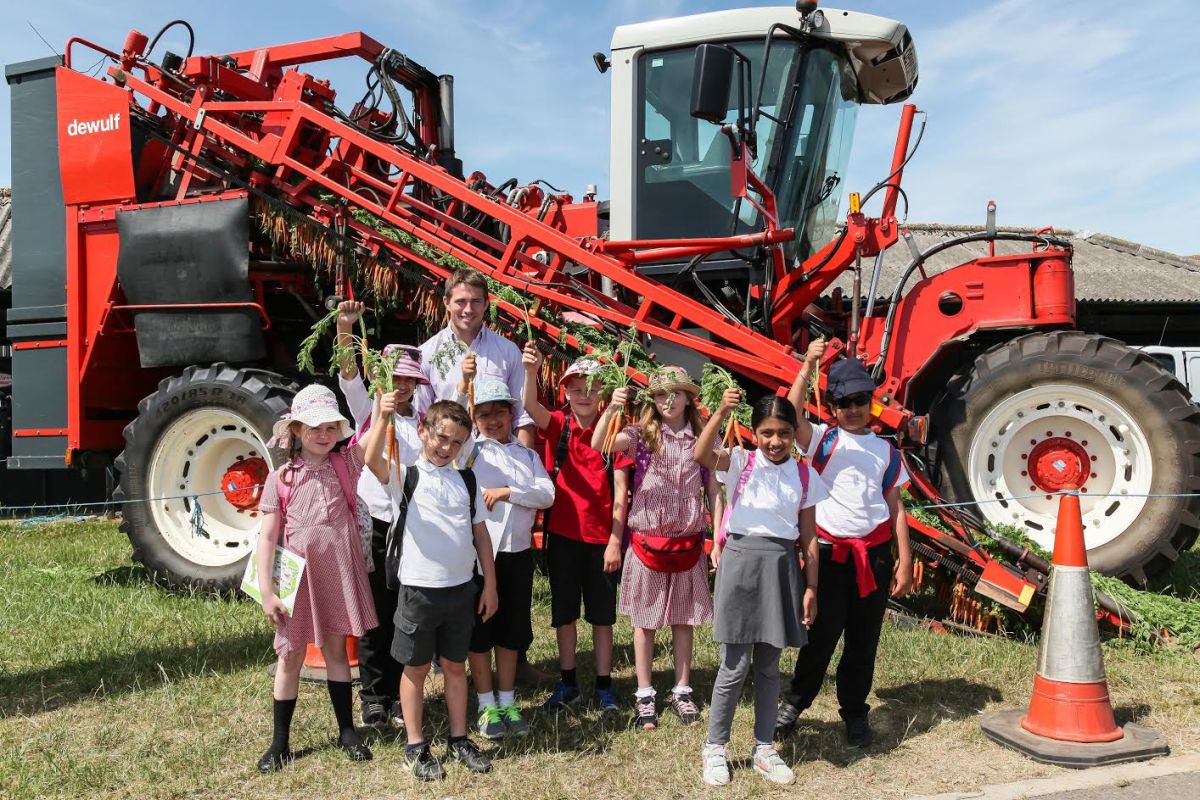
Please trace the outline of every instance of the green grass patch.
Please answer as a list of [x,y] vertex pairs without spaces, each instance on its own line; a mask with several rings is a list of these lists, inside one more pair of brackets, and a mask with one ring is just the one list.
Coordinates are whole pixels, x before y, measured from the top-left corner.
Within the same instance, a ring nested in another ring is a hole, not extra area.
[[[569,797],[692,796],[705,792],[698,773],[704,728],[684,728],[666,715],[658,732],[631,731],[628,718],[604,720],[589,706],[574,715],[555,717],[536,712],[546,692],[519,693],[533,730],[526,740],[497,747],[494,773],[475,778],[454,765],[445,784],[420,787],[402,768],[402,747],[394,737],[374,743],[375,761],[351,765],[336,748],[332,711],[322,686],[302,686],[292,742],[305,755],[280,774],[259,777],[253,766],[270,737],[271,630],[252,602],[168,593],[149,582],[143,570],[129,562],[128,543],[110,522],[33,527],[0,525],[0,797],[350,797],[415,796],[541,799]],[[768,787],[745,767],[738,770],[723,798],[822,792],[845,798],[873,798],[942,791],[1057,772],[994,746],[979,734],[978,715],[986,709],[1027,703],[1037,647],[1020,641],[940,635],[886,625],[881,649],[871,716],[877,742],[868,753],[845,748],[832,684],[804,717],[797,736],[781,750],[801,778],[790,791]],[[1196,660],[1175,654],[1147,654],[1114,642],[1105,646],[1110,689],[1119,715],[1162,730],[1179,750],[1200,739],[1200,688]],[[555,654],[543,583],[538,586],[533,661],[545,670],[554,670]],[[708,699],[718,654],[708,628],[697,631],[694,682],[698,698]],[[623,623],[618,626],[614,676],[627,701],[634,687],[630,629]],[[751,743],[752,710],[747,698],[739,709],[730,754],[744,765]],[[672,683],[669,636],[662,632],[654,681],[663,695]],[[447,725],[440,702],[432,701],[429,724],[436,752],[443,752]],[[583,626],[580,665],[584,686],[590,686],[590,636]],[[784,654],[785,671],[794,663],[795,651]]]

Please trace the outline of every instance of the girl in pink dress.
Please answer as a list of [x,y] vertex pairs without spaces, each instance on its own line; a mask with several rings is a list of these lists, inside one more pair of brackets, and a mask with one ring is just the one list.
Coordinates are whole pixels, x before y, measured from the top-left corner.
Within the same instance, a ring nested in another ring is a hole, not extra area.
[[[702,719],[689,684],[693,642],[693,626],[711,622],[713,613],[704,548],[707,523],[705,514],[713,498],[720,496],[711,476],[697,464],[693,456],[696,439],[703,427],[695,400],[700,390],[681,367],[664,367],[651,376],[648,389],[651,401],[643,406],[638,424],[630,425],[616,436],[614,450],[633,457],[636,464],[628,523],[631,557],[627,558],[621,582],[620,612],[630,617],[634,632],[634,649],[638,688],[635,694],[635,725],[646,730],[657,728],[658,718],[652,676],[655,636],[659,627],[671,626],[676,682],[668,705],[686,725],[695,725]],[[617,389],[594,435],[592,447],[601,448],[608,419],[629,400],[629,389]]]
[[[258,578],[264,612],[276,629],[274,648],[279,658],[274,681],[274,733],[271,746],[257,763],[262,773],[278,769],[292,759],[289,743],[290,726],[298,692],[299,676],[308,642],[320,645],[327,666],[328,690],[339,729],[338,745],[355,761],[369,760],[372,754],[354,729],[346,635],[359,636],[377,625],[355,510],[350,501],[366,460],[374,468],[383,447],[385,424],[372,425],[366,440],[334,450],[338,443],[352,435],[350,425],[340,412],[333,392],[314,384],[301,390],[294,398],[290,412],[276,424],[271,446],[286,449],[289,460],[267,478],[259,505],[263,521],[257,549]],[[271,568],[277,543],[307,560],[292,615],[288,615],[281,599],[272,592]],[[383,419],[395,409],[395,395],[389,394],[375,400],[376,416]]]

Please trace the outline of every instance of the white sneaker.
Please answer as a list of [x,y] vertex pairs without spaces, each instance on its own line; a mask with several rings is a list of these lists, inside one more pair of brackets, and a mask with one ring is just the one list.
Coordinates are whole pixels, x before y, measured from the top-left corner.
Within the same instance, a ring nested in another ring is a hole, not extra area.
[[791,768],[787,766],[774,748],[769,745],[757,745],[753,751],[752,760],[754,770],[768,780],[774,783],[784,785],[794,784],[796,778],[795,774]]
[[726,749],[724,745],[710,744],[706,743],[702,749],[703,779],[706,784],[712,786],[724,786],[730,783],[730,773],[726,757]]

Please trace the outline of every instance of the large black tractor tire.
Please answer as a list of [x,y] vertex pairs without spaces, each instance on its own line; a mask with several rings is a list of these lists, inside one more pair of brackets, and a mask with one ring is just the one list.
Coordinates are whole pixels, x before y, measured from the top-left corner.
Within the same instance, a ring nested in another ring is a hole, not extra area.
[[[154,579],[171,587],[221,591],[237,588],[260,527],[257,497],[260,490],[247,489],[224,494],[231,482],[241,487],[256,485],[257,479],[276,466],[267,447],[273,424],[288,408],[298,386],[283,377],[263,370],[237,368],[220,362],[208,367],[187,367],[182,374],[163,380],[155,393],[139,402],[137,418],[124,429],[125,449],[116,461],[121,480],[115,497],[123,501],[121,530],[131,539],[134,560],[143,564]],[[200,526],[193,525],[196,502],[201,506]]]
[[[1151,358],[1108,337],[1070,331],[1028,334],[992,347],[950,382],[946,394],[934,404],[932,424],[937,443],[942,488],[956,501],[989,499],[977,508],[988,522],[1014,525],[1047,549],[1052,549],[1057,498],[1052,491],[1079,482],[1083,488],[1084,526],[1091,568],[1140,583],[1165,569],[1195,542],[1200,525],[1200,496],[1137,496],[1200,493],[1200,412],[1181,383]],[[999,501],[998,496],[1025,499]]]

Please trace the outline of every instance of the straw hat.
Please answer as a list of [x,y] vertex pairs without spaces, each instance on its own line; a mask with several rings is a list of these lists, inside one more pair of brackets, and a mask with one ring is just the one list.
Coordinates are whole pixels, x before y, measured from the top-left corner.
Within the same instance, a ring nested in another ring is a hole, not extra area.
[[325,386],[314,384],[301,389],[294,397],[290,411],[284,414],[273,426],[273,437],[267,446],[278,448],[286,447],[289,440],[288,428],[292,422],[299,422],[312,428],[331,422],[339,422],[339,440],[349,438],[353,432],[351,425],[341,413],[334,393]]
[[389,344],[384,347],[382,354],[386,359],[396,354],[397,359],[393,368],[393,377],[413,378],[420,385],[429,385],[429,381],[421,369],[422,354],[419,348],[407,345],[395,344]]
[[700,387],[692,381],[686,370],[678,366],[665,366],[655,371],[650,377],[646,392],[651,395],[660,392],[683,391],[695,397],[700,394]]

